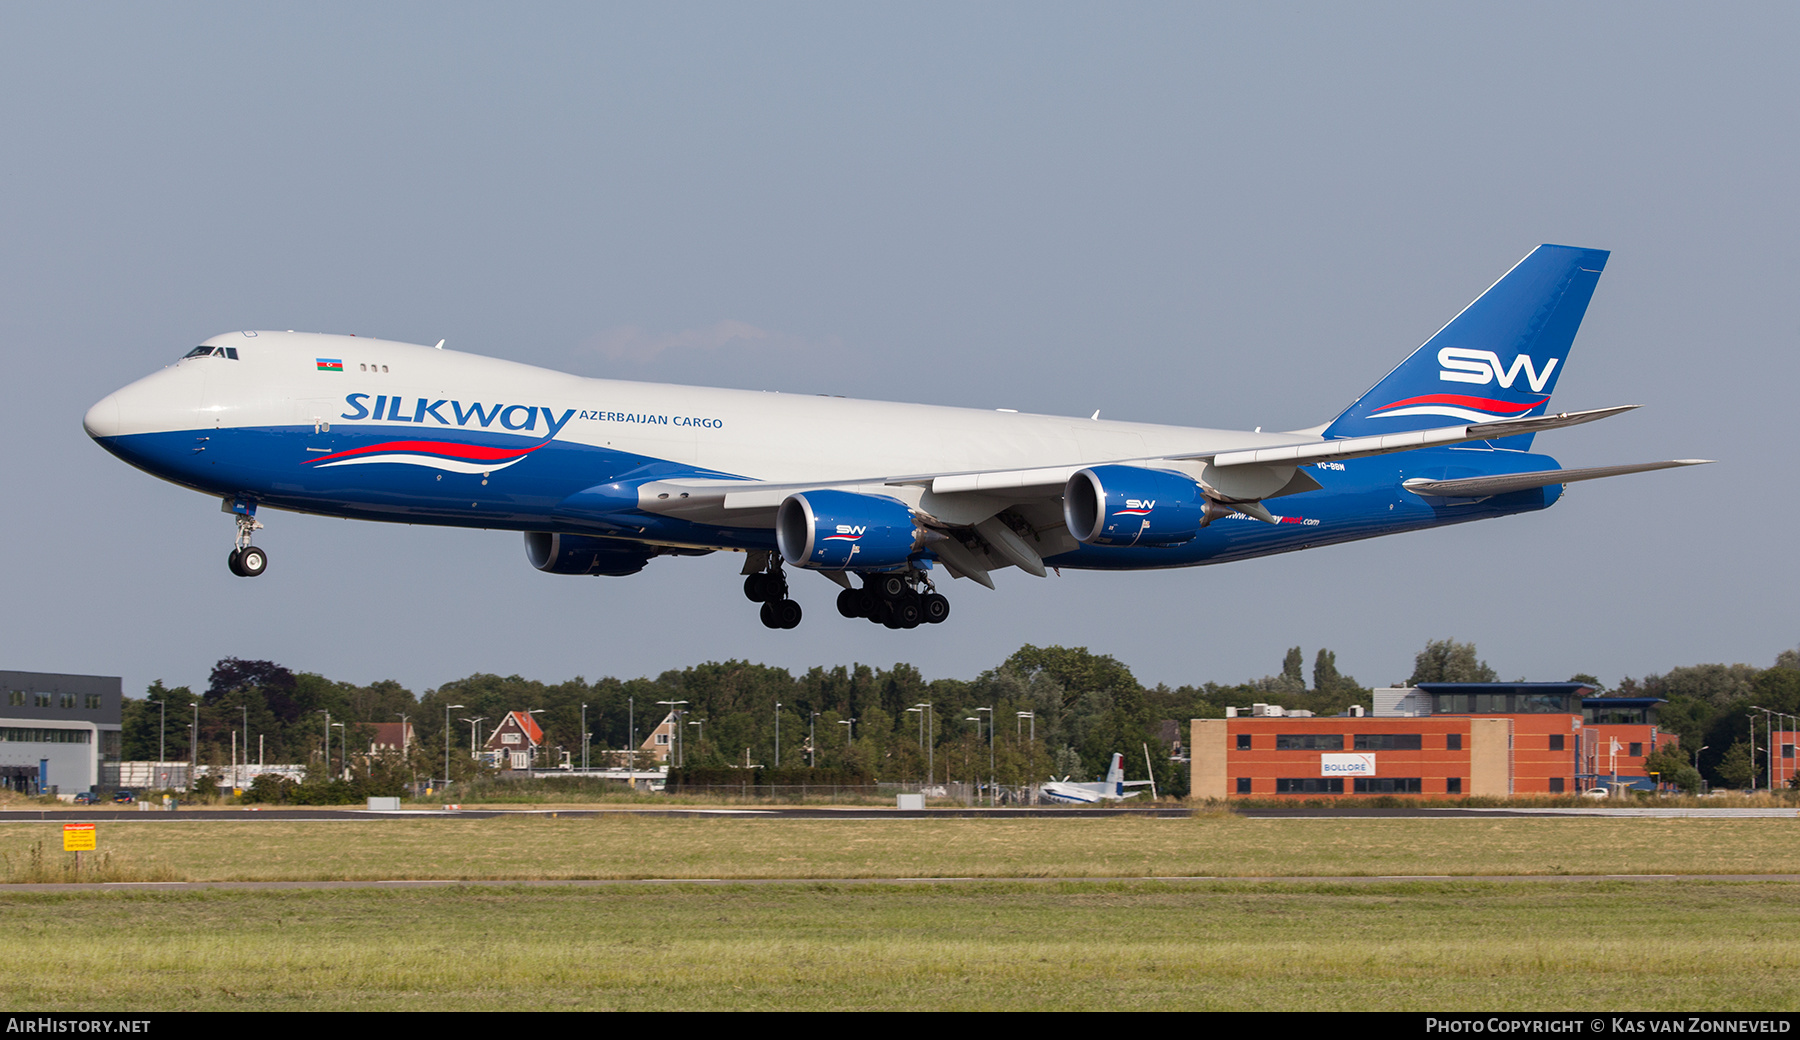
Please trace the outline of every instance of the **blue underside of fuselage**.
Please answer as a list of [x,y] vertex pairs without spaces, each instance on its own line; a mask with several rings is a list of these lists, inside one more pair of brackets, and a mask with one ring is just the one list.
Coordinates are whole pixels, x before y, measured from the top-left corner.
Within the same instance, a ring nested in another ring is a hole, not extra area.
[[[485,432],[457,431],[456,443],[473,449],[532,450],[512,463],[477,472],[446,471],[427,461],[347,461],[357,452],[419,436],[403,427],[359,427],[320,433],[309,427],[242,428],[131,435],[100,439],[105,449],[148,473],[210,495],[247,497],[262,506],[356,519],[523,531],[560,531],[675,545],[755,550],[776,548],[772,529],[704,525],[629,509],[601,513],[590,506],[572,512],[566,500],[584,490],[619,481],[732,475],[602,447]],[[1083,569],[1133,570],[1217,563],[1541,509],[1560,496],[1561,485],[1470,501],[1416,496],[1399,485],[1410,478],[1447,479],[1558,468],[1553,458],[1523,452],[1490,450],[1485,447],[1427,449],[1333,463],[1334,468],[1307,467],[1322,489],[1265,501],[1285,521],[1274,526],[1239,515],[1216,521],[1182,546],[1087,547],[1045,559],[1052,566]]]

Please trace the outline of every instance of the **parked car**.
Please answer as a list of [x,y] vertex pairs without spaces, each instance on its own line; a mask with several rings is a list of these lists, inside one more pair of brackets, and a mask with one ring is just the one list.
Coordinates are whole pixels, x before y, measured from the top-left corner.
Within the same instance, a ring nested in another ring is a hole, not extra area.
[[76,793],[73,799],[74,804],[81,805],[91,805],[98,804],[99,800],[97,796],[91,791],[84,791]]
[[136,801],[135,794],[131,789],[117,789],[113,796],[112,801],[117,804],[130,804]]

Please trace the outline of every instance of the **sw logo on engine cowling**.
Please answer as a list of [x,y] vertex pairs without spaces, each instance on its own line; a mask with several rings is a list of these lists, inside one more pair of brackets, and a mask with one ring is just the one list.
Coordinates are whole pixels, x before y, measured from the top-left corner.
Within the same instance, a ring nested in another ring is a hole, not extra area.
[[1155,500],[1126,499],[1126,508],[1115,511],[1114,516],[1122,515],[1145,516],[1151,512],[1155,505]]
[[839,524],[835,528],[836,533],[825,537],[823,541],[855,541],[861,538],[868,530],[866,525],[856,526]]

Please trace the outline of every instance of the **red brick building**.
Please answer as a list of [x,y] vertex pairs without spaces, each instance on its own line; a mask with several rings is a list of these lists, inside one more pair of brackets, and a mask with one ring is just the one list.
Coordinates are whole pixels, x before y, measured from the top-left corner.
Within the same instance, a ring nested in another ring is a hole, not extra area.
[[1654,789],[1657,779],[1649,777],[1644,760],[1657,750],[1677,742],[1675,734],[1660,732],[1655,719],[1656,706],[1667,702],[1656,698],[1589,698],[1584,701],[1584,730],[1582,772],[1585,786],[1623,786]]
[[1280,714],[1193,720],[1191,727],[1192,798],[1204,799],[1389,795],[1454,796],[1566,795],[1593,785],[1592,756],[1584,739],[1583,702],[1593,688],[1582,683],[1424,683],[1415,688],[1377,691],[1378,714],[1325,717],[1296,717]]

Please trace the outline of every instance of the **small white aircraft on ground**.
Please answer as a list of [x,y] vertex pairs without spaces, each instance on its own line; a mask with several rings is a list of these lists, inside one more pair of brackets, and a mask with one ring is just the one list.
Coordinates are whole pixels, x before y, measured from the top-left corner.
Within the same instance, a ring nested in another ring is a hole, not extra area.
[[1115,752],[1104,780],[1090,783],[1070,782],[1066,776],[1060,781],[1048,781],[1040,787],[1040,796],[1051,801],[1084,804],[1093,804],[1105,801],[1114,801],[1136,796],[1143,792],[1135,791],[1126,792],[1123,788],[1153,785],[1154,780],[1127,781],[1123,779],[1122,754]]

